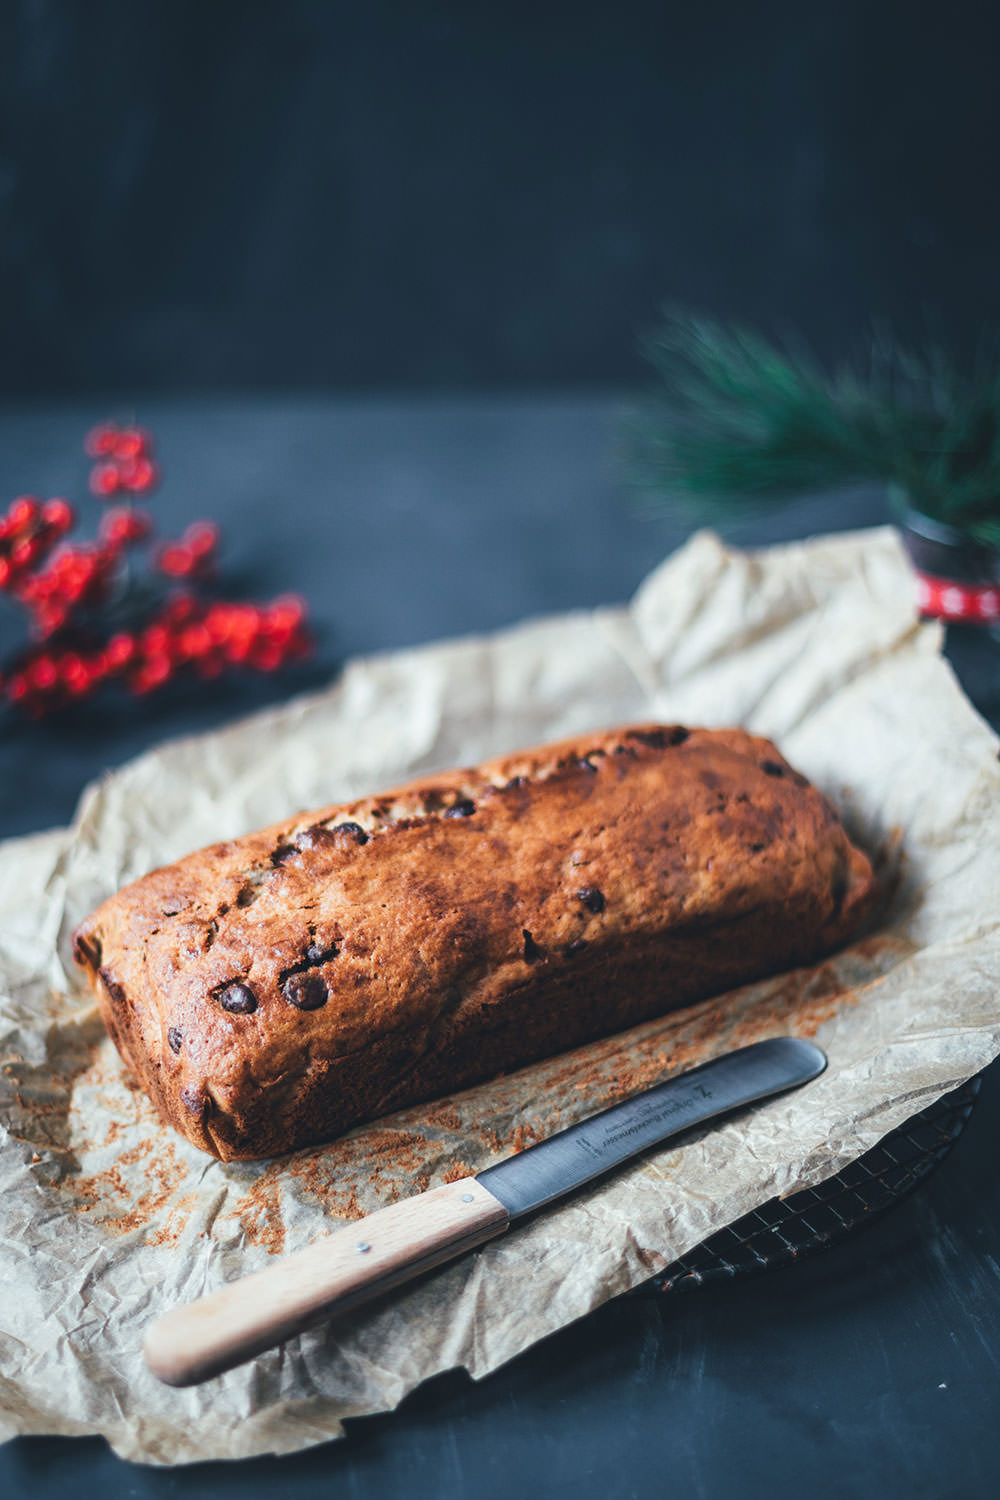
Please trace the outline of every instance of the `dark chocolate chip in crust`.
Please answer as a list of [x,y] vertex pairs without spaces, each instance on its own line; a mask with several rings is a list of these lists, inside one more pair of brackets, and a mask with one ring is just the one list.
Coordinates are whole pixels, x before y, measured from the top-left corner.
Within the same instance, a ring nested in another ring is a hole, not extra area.
[[295,844],[283,844],[278,845],[270,854],[270,862],[275,868],[279,867],[288,860],[301,852],[299,847]]
[[586,939],[576,939],[564,947],[563,952],[564,956],[568,958],[573,957],[588,946]]
[[785,767],[779,763],[768,759],[761,762],[761,768],[766,775],[773,777],[783,777],[785,774]]
[[469,799],[461,799],[445,810],[443,816],[446,818],[465,818],[473,815],[475,811],[475,805],[473,801]]
[[192,1114],[200,1118],[206,1113],[207,1101],[201,1090],[197,1086],[189,1085],[181,1089],[180,1098],[185,1108]]
[[638,730],[631,733],[631,737],[654,749],[665,749],[674,747],[683,743],[689,738],[689,731],[686,727],[678,725],[662,728],[658,728],[646,731]]
[[304,957],[307,965],[317,966],[327,962],[338,956],[340,950],[335,944],[325,948],[315,943],[310,943],[305,952]]
[[585,887],[577,890],[577,898],[591,913],[598,914],[604,910],[606,902],[603,893],[595,887]]
[[584,757],[577,760],[576,765],[583,771],[596,774],[597,768],[588,757]]
[[257,999],[253,991],[247,984],[240,982],[234,982],[225,986],[216,992],[216,997],[224,1010],[236,1014],[248,1014],[254,1012],[257,1008]]
[[504,790],[515,789],[526,787],[529,783],[529,778],[523,775],[519,775],[511,778],[504,784]]
[[343,834],[351,836],[356,844],[363,847],[369,840],[369,835],[357,822],[347,821],[336,825],[331,831],[334,834]]
[[73,939],[73,955],[76,963],[82,967],[88,966],[95,970],[100,967],[102,958],[102,947],[99,937],[85,938],[78,933]]
[[175,1027],[168,1028],[167,1037],[169,1048],[175,1055],[179,1054],[181,1049],[183,1038],[183,1033],[179,1028]]
[[328,1000],[328,991],[326,983],[320,975],[314,972],[305,972],[290,975],[284,984],[283,993],[287,1002],[300,1010],[315,1010],[321,1008]]
[[525,961],[529,963],[544,961],[546,955],[544,949],[537,944],[529,930],[522,928],[523,942],[523,952]]
[[113,1003],[117,1005],[123,1005],[127,1002],[123,986],[113,979],[109,971],[105,967],[99,970],[100,977],[109,996]]

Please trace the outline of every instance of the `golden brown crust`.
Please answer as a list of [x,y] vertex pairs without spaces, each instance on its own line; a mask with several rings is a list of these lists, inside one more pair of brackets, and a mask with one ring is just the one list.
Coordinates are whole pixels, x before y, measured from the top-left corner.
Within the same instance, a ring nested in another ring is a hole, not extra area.
[[784,761],[771,743],[740,730],[713,731],[640,724],[584,736],[414,782],[388,793],[294,818],[245,838],[208,847],[144,877],[113,896],[77,929],[74,951],[93,983],[109,1033],[167,1121],[197,1145],[223,1159],[271,1155],[331,1137],[364,1120],[519,1066],[763,975],[809,961],[843,943],[873,903],[874,885],[869,861],[850,842],[830,804]]

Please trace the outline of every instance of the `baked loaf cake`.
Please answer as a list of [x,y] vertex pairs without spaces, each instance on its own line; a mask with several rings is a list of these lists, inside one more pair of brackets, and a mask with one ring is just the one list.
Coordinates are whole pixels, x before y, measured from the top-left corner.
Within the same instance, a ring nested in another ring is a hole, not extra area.
[[641,725],[596,733],[411,783],[390,793],[304,815],[244,838],[214,845],[146,875],[108,900],[77,929],[73,950],[96,990],[109,1034],[165,1119],[192,1142],[223,1160],[270,1155],[326,1139],[388,1111],[461,1088],[767,974],[814,960],[846,941],[872,903],[874,886],[870,862],[849,840],[831,805],[767,741],[744,732]]

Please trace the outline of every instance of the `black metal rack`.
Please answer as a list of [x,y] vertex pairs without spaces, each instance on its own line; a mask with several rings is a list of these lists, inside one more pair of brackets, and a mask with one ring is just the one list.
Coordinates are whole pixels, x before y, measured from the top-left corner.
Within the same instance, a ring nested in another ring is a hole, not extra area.
[[871,1222],[916,1188],[948,1154],[970,1117],[982,1083],[977,1076],[929,1106],[835,1176],[786,1199],[774,1199],[715,1234],[653,1278],[641,1291],[683,1292],[711,1283],[766,1271],[823,1250]]

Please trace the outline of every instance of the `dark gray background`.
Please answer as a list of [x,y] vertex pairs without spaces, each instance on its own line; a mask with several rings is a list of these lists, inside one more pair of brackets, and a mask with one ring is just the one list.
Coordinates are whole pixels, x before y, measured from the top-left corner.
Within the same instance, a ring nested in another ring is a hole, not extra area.
[[667,298],[804,337],[826,355],[860,340],[873,319],[886,319],[909,339],[931,329],[968,349],[997,312],[1000,212],[995,186],[1000,98],[996,83],[1000,11],[968,0],[933,7],[908,0],[614,0],[592,3],[270,0],[2,0],[0,37],[0,393],[253,387],[422,388],[632,382],[640,372],[634,337]]

